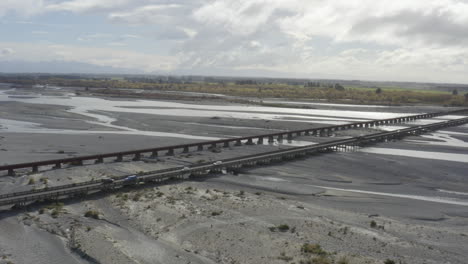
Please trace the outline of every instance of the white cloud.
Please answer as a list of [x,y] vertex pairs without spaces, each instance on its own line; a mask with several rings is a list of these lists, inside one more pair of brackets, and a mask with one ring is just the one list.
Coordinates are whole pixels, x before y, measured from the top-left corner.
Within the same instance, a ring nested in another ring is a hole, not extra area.
[[69,1],[66,1],[58,3],[51,3],[45,8],[49,11],[63,11],[78,12],[82,12],[104,10],[115,9],[127,6],[127,5],[131,4],[132,0],[73,0]]
[[170,56],[163,56],[152,54],[130,51],[126,49],[104,48],[95,48],[67,45],[28,44],[20,43],[4,43],[0,42],[0,50],[9,50],[1,47],[11,46],[15,46],[15,52],[9,56],[8,60],[25,60],[26,57],[28,61],[36,62],[47,61],[56,61],[79,62],[92,64],[100,66],[108,66],[125,69],[138,69],[145,72],[160,72],[173,70],[177,63],[177,59]]
[[[411,80],[429,78],[436,80],[456,80],[468,82],[468,78],[464,72],[468,72],[468,0],[309,0],[153,0],[1,0],[0,5],[0,16],[12,12],[27,16],[47,11],[51,17],[55,11],[97,14],[105,18],[116,27],[123,26],[122,32],[87,35],[79,38],[88,45],[102,45],[91,52],[98,60],[84,55],[84,47],[62,47],[52,55],[70,59],[69,50],[79,52],[73,59],[94,63],[123,65],[125,60],[135,67],[158,68],[150,65],[155,55],[132,52],[128,50],[140,48],[137,43],[147,42],[154,45],[154,53],[160,52],[160,58],[169,58],[170,64],[159,68],[171,69],[184,68],[193,68],[270,70],[302,75],[335,73],[342,76],[354,76],[358,78]],[[108,46],[127,45],[122,55],[107,51]],[[170,42],[173,56],[169,56],[168,48],[159,48],[160,42]],[[142,31],[128,31],[129,26],[134,26]]]
[[45,2],[42,0],[1,0],[0,3],[0,17],[6,15],[6,14],[11,12],[23,16],[30,16],[41,12],[45,6]]

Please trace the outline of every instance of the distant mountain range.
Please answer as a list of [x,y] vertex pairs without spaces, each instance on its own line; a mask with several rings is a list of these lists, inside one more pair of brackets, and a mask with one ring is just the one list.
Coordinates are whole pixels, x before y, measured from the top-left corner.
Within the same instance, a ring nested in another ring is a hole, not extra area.
[[78,62],[69,61],[43,61],[39,62],[17,61],[0,61],[0,72],[7,73],[60,73],[85,73],[104,74],[108,73],[113,74],[134,74],[143,73],[142,71],[138,72],[138,70],[133,69],[129,69],[110,67]]

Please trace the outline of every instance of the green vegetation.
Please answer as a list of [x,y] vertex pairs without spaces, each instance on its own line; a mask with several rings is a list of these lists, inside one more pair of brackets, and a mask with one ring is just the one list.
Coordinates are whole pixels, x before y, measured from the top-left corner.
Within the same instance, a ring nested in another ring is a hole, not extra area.
[[34,178],[30,178],[28,182],[28,185],[32,185],[36,183],[35,179]]
[[271,232],[275,232],[277,231],[282,232],[286,232],[290,230],[290,229],[289,225],[285,224],[281,224],[281,225],[269,227],[268,228]]
[[320,245],[318,244],[313,244],[305,243],[301,248],[301,252],[306,253],[322,256],[324,256],[328,255],[328,253],[322,249]]
[[214,211],[210,214],[213,216],[217,216],[221,215],[223,211]]
[[282,224],[278,226],[277,225],[277,229],[281,232],[285,232],[289,230],[291,228],[286,224]]
[[397,263],[393,260],[388,259],[384,261],[384,264],[395,264]]
[[[382,86],[373,86],[365,87],[353,85],[342,85],[337,83],[315,82],[304,83],[300,86],[298,81],[294,84],[265,82],[261,83],[251,80],[232,82],[185,82],[179,81],[169,82],[147,79],[128,79],[124,78],[90,79],[49,77],[41,79],[15,78],[2,81],[27,85],[44,84],[79,87],[86,87],[88,92],[119,97],[140,97],[162,99],[172,96],[173,99],[184,99],[183,95],[172,95],[147,92],[136,94],[131,91],[118,89],[139,89],[151,91],[174,91],[221,94],[262,98],[294,98],[318,100],[326,100],[339,103],[366,103],[390,105],[411,104],[428,104],[458,106],[468,105],[468,96],[461,94],[467,92],[463,85],[458,89],[454,88],[450,91],[419,89],[408,89],[404,87]],[[218,99],[207,94],[206,96],[199,96]]]
[[64,204],[60,202],[56,203],[53,203],[47,206],[42,209],[41,209],[39,213],[43,213],[46,211],[43,209],[51,210],[51,211],[50,215],[54,218],[56,218],[61,214],[66,212],[67,211],[63,208],[64,206]]
[[372,228],[376,228],[377,226],[377,224],[373,219],[370,223],[370,227]]

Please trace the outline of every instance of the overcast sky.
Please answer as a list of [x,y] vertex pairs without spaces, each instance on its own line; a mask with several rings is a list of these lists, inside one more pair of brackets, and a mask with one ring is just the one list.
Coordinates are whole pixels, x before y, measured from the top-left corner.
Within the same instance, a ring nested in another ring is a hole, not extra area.
[[25,71],[40,69],[44,72],[57,70],[68,71],[201,74],[353,79],[468,83],[468,0],[0,0],[0,63],[3,71],[19,71],[23,66]]

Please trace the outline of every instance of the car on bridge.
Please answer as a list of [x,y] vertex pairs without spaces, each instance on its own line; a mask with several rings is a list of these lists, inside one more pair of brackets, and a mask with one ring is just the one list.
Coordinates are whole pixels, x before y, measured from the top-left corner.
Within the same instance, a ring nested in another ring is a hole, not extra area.
[[123,184],[125,185],[136,184],[138,179],[138,176],[136,175],[132,175],[125,177],[123,180]]
[[109,184],[114,183],[114,179],[110,178],[106,178],[108,177],[101,179],[102,183],[105,184]]

